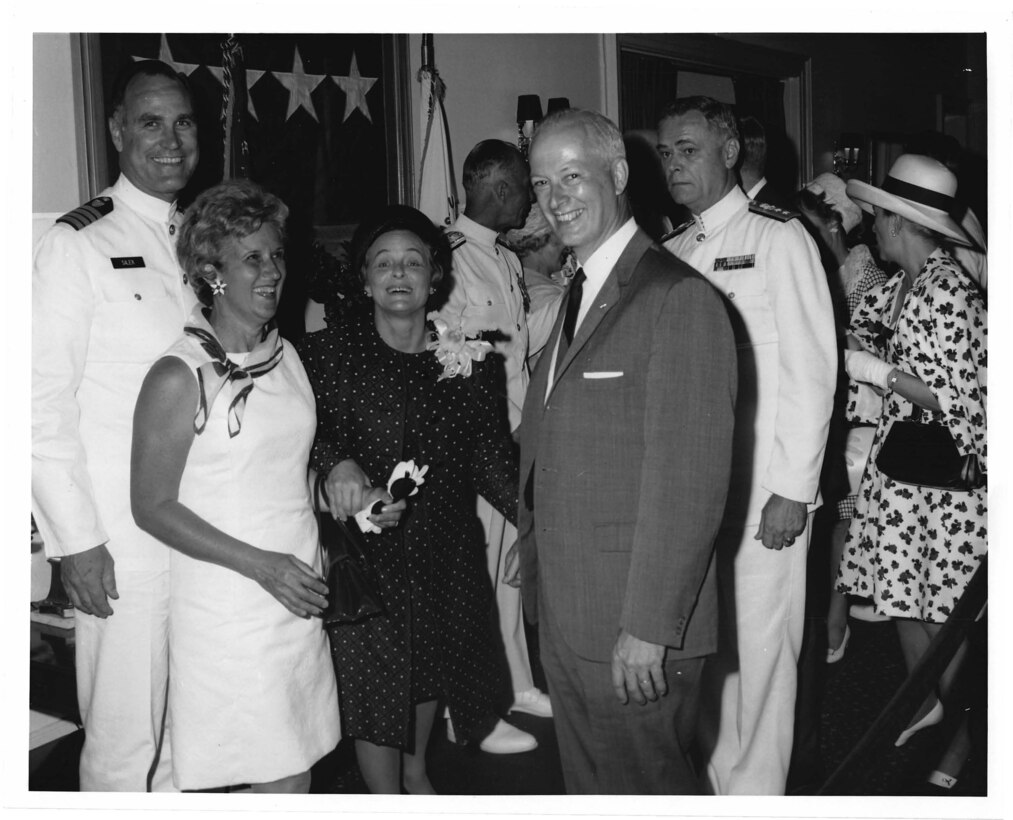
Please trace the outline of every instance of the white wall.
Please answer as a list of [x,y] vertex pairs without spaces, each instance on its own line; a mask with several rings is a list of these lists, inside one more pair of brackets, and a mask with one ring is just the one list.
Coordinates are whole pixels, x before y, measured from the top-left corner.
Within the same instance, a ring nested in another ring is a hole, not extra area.
[[82,124],[75,119],[74,80],[71,39],[73,35],[65,33],[33,34],[33,150],[32,155],[33,177],[32,211],[36,213],[45,212],[63,213],[76,207],[91,194],[79,190],[79,139],[83,145]]
[[[435,65],[447,87],[445,107],[450,133],[450,146],[459,198],[464,196],[460,183],[463,161],[473,146],[483,139],[497,138],[517,143],[516,113],[517,97],[522,94],[539,94],[544,112],[549,97],[568,97],[572,106],[605,111],[602,83],[602,36],[598,34],[434,34]],[[409,35],[409,51],[412,82],[413,128],[418,128],[418,84],[414,79],[421,63],[421,34]],[[414,134],[414,163],[418,169],[420,147]]]

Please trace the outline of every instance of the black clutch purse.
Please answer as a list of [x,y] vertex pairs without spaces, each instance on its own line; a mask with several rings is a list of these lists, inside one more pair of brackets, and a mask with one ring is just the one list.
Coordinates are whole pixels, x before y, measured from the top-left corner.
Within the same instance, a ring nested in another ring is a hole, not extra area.
[[[317,506],[317,513],[320,542],[323,555],[325,581],[328,587],[328,605],[323,615],[324,625],[353,623],[384,613],[384,608],[362,569],[362,535],[343,521],[333,518],[329,512]],[[315,481],[314,500],[327,499],[323,476],[318,474]]]
[[876,464],[880,471],[895,481],[906,484],[964,492],[980,488],[986,484],[987,476],[981,469],[977,454],[960,455],[948,427],[943,425],[919,422],[920,409],[916,407],[911,419],[894,422],[876,458]]

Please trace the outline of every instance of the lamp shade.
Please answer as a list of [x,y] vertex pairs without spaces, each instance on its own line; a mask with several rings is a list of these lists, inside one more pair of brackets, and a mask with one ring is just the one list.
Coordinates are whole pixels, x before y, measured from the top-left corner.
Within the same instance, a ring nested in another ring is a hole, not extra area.
[[571,107],[570,104],[569,99],[565,97],[556,97],[554,98],[549,98],[547,102],[547,114],[551,114],[557,111],[567,109]]
[[529,121],[540,121],[542,118],[542,113],[540,97],[534,94],[518,95],[517,112],[517,123],[523,123]]

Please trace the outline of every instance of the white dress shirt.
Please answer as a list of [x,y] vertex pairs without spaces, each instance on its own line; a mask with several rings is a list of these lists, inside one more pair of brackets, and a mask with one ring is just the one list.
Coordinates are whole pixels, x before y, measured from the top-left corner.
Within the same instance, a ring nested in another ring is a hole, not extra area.
[[[597,249],[581,267],[585,276],[582,292],[582,297],[574,328],[575,335],[616,263],[637,231],[637,225],[634,218],[630,218]],[[546,400],[554,380],[554,374],[559,343],[558,335],[553,349],[546,394]],[[564,301],[568,296],[564,294]]]

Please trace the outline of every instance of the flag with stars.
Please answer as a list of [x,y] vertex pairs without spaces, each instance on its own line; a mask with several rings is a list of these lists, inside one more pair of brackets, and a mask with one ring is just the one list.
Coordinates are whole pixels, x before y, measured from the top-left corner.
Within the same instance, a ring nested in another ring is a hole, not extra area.
[[[381,34],[330,35],[322,34],[105,34],[100,37],[104,85],[108,90],[119,67],[135,59],[161,59],[186,76],[194,92],[201,153],[200,165],[183,197],[184,202],[225,176],[246,175],[282,198],[291,209],[290,230],[312,230],[312,226],[337,226],[357,223],[365,212],[388,201],[388,169],[397,166],[388,155],[386,132],[389,115],[384,109],[383,46]],[[116,175],[117,153],[109,144],[110,180]],[[222,169],[228,159],[231,170]]]

